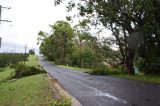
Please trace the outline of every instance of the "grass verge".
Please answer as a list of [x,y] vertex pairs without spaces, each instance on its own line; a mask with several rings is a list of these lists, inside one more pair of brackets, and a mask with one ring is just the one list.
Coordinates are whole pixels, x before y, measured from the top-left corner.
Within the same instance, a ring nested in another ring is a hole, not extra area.
[[[14,71],[14,69],[8,68],[4,68],[3,71],[0,72],[0,106],[48,106],[52,100],[53,98],[53,93],[50,86],[49,81],[46,75],[47,74],[40,74],[26,77],[15,80],[8,80],[8,79]],[[30,56],[28,62],[26,62],[26,65],[31,66],[35,66],[39,65],[36,56]]]
[[14,71],[15,70],[8,67],[7,67],[3,69],[4,70],[0,72],[0,83],[4,81],[7,81],[11,75]]
[[28,58],[28,62],[27,60],[26,65],[31,66],[38,66],[39,65],[38,58],[38,57],[34,55],[30,55]]
[[[119,74],[113,75],[111,74],[113,73],[109,74],[115,77],[119,77],[128,79],[133,80],[142,81],[150,83],[159,84],[160,84],[160,77],[159,76],[147,75],[135,75],[135,76],[124,74]],[[85,69],[74,67],[65,66],[61,65],[58,65],[58,66],[70,69],[75,70],[81,71],[85,72],[90,73],[93,71],[89,69]]]
[[2,83],[0,83],[0,106],[34,106],[48,106],[50,102],[52,99],[52,92],[50,87],[49,86],[48,79],[47,81],[46,75],[42,74],[38,74],[38,75],[31,76],[22,78],[14,81],[10,81]]
[[135,76],[124,74],[120,74],[118,75],[114,75],[112,76],[119,77],[128,79],[135,80],[142,81],[150,83],[159,84],[160,84],[160,77],[159,76],[147,75],[135,75]]
[[57,65],[60,67],[66,68],[74,70],[76,70],[88,73],[92,71],[91,69],[87,69],[76,67],[67,66],[61,65]]

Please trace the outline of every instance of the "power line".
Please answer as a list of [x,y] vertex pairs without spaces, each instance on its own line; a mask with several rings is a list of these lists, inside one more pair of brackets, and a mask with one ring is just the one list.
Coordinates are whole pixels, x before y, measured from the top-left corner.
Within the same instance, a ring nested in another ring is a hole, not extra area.
[[2,9],[8,9],[8,10],[12,8],[10,7],[3,7],[1,4],[0,7],[0,22],[13,22],[9,20],[3,20],[1,19]]

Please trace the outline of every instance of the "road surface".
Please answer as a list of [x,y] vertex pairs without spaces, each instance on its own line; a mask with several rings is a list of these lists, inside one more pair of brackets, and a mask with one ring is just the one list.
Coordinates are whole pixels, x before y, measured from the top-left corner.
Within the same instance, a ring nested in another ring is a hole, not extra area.
[[80,101],[80,103],[84,106],[160,106],[160,85],[150,84],[138,81],[128,80],[126,79],[109,76],[100,76],[90,75],[86,73],[82,73],[82,72],[64,68],[53,65],[44,60],[41,56],[40,59],[40,63],[48,73],[50,73],[53,77],[57,79],[62,86],[73,96]]

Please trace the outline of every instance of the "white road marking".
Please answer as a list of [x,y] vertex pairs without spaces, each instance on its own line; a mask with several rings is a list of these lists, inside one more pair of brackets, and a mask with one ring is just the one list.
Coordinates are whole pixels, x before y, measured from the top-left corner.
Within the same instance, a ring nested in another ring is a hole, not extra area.
[[103,92],[95,88],[91,87],[88,87],[96,92],[94,92],[95,94],[95,96],[104,96],[112,99],[116,101],[121,102],[125,104],[127,104],[127,101],[121,99],[112,95],[108,93]]

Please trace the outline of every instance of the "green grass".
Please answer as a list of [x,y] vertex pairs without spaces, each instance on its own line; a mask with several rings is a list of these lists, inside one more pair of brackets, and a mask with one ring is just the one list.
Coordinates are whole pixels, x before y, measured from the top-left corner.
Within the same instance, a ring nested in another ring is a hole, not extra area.
[[[14,72],[14,69],[9,68],[5,68],[3,72],[2,70],[0,73],[0,106],[48,106],[52,100],[53,98],[52,91],[48,80],[46,74],[40,74],[27,77],[22,78],[15,80],[10,80],[8,79],[11,75],[12,72]],[[38,64],[37,57],[35,56],[30,56],[29,58],[29,62],[26,62],[27,65],[32,66],[37,66]]]
[[51,88],[49,86],[48,79],[47,81],[46,75],[42,74],[38,74],[40,75],[37,75],[26,77],[13,81],[9,81],[4,83],[0,83],[0,106],[45,106],[49,105],[50,102],[52,98],[51,92]]
[[3,81],[5,81],[10,77],[12,72],[14,72],[14,69],[11,69],[7,67],[8,68],[4,68],[2,72],[0,72],[0,83]]
[[[76,67],[74,67],[62,65],[58,65],[57,66],[70,69],[75,70],[86,72],[92,71],[93,70],[87,69]],[[53,61],[48,61],[50,64],[55,65],[56,65]]]
[[114,76],[128,79],[142,81],[151,83],[160,84],[160,76],[146,75],[135,75],[135,76],[124,74],[121,74],[117,75],[112,75]]
[[31,66],[38,66],[39,65],[38,58],[38,57],[34,55],[30,55],[28,58],[28,62],[27,60],[26,65]]
[[69,69],[76,70],[89,73],[89,72],[93,71],[91,69],[87,69],[76,67],[67,66],[61,65],[57,65],[60,67],[68,68]]
[[[159,76],[147,75],[143,75],[145,74],[141,75],[136,75],[134,76],[125,74],[121,74],[113,75],[111,73],[112,76],[124,78],[132,80],[142,81],[156,84],[160,84],[160,77]],[[72,67],[60,65],[58,65],[58,66],[70,69],[81,71],[89,73],[93,71],[89,69],[84,69],[76,67]]]

